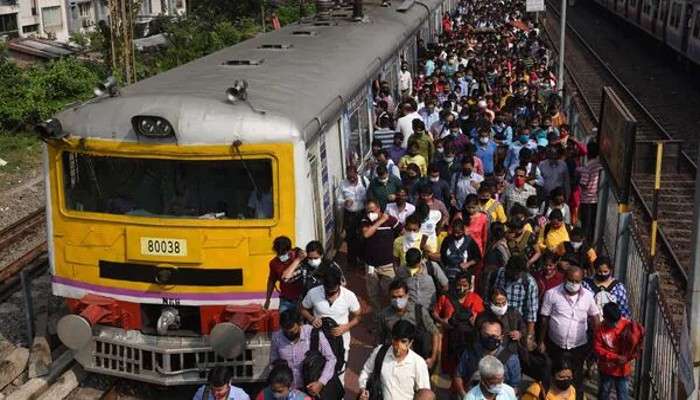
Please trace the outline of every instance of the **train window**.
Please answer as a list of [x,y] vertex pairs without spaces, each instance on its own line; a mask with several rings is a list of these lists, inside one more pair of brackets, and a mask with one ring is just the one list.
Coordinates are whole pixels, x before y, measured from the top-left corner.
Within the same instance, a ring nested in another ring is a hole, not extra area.
[[163,218],[232,219],[269,219],[274,217],[274,207],[272,163],[270,159],[226,160],[177,160],[134,158],[93,155],[70,152],[63,152],[63,173],[65,204],[68,209],[76,211]]
[[367,155],[371,151],[370,134],[370,113],[369,105],[366,99],[359,108],[357,112],[359,113],[359,124],[361,144],[361,148],[363,152],[363,156]]
[[346,161],[348,165],[352,165],[359,166],[362,159],[361,139],[360,116],[358,112],[358,108],[351,113],[349,120],[349,134],[347,138]]
[[697,11],[694,20],[694,25],[693,32],[692,34],[694,38],[700,38],[700,11]]

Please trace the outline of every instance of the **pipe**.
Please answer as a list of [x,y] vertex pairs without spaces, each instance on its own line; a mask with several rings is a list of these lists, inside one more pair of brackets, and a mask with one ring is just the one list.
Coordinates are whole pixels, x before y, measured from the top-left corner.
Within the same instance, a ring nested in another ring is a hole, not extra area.
[[167,334],[167,332],[170,327],[179,325],[180,321],[180,318],[178,310],[174,308],[165,308],[158,319],[156,325],[158,334],[162,336]]

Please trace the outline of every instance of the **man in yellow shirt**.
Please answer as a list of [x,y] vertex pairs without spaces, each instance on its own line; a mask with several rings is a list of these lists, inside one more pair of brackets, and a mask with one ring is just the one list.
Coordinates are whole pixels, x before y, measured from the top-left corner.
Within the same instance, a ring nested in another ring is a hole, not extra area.
[[507,217],[504,208],[500,202],[491,197],[491,188],[487,185],[482,184],[478,191],[480,210],[487,214],[490,222],[494,222],[507,223]]
[[536,263],[545,251],[556,252],[558,248],[562,243],[570,241],[568,229],[563,220],[563,215],[559,209],[553,209],[549,216],[549,223],[544,228],[540,230],[538,241],[536,247],[536,253],[532,256],[528,262],[528,267]]
[[414,248],[421,250],[427,258],[434,259],[436,256],[439,261],[440,254],[437,249],[437,243],[436,239],[430,240],[428,236],[420,233],[420,222],[417,215],[413,214],[406,218],[404,234],[396,238],[393,243],[393,250],[394,264],[396,268],[406,265],[405,254],[409,249]]
[[401,158],[399,162],[399,168],[402,172],[406,170],[409,164],[416,164],[420,169],[421,173],[421,177],[426,176],[427,172],[427,162],[425,158],[420,153],[420,147],[418,143],[413,141],[408,144],[408,153]]

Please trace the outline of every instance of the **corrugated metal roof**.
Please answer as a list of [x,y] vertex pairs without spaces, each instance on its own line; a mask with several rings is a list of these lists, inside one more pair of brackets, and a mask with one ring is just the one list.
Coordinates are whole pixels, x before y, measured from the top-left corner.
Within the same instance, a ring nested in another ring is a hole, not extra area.
[[[135,114],[166,114],[178,134],[178,143],[229,143],[235,139],[251,141],[290,141],[303,134],[308,141],[317,129],[304,129],[318,118],[322,124],[336,115],[342,105],[341,99],[347,99],[370,80],[376,69],[397,54],[398,46],[418,28],[427,15],[426,5],[434,10],[440,4],[440,0],[423,0],[404,12],[396,11],[397,5],[387,8],[379,6],[379,0],[366,1],[365,13],[369,22],[357,23],[339,19],[335,26],[314,26],[313,22],[289,25],[278,32],[269,32],[122,89],[122,95],[65,111],[57,116],[71,134],[122,140],[138,140],[131,131],[130,118]],[[253,107],[267,111],[264,115],[258,114],[245,104],[232,105],[226,102],[225,89],[241,78],[248,81],[248,100]],[[265,59],[259,66],[226,66],[227,60]],[[289,50],[260,49],[264,44],[292,44]],[[315,36],[294,35],[295,30],[317,32]]]
[[29,54],[33,56],[48,59],[54,59],[73,54],[78,50],[73,47],[63,43],[31,38],[23,38],[19,39],[11,40],[8,44],[9,49],[13,51]]

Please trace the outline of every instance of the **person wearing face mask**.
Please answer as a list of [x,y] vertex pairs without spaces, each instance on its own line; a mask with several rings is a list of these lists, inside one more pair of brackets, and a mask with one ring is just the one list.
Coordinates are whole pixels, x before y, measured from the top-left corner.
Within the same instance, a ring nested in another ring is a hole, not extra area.
[[372,179],[367,191],[367,198],[377,199],[382,209],[386,208],[386,204],[395,200],[395,194],[402,185],[400,179],[389,173],[386,166],[381,164],[376,167],[376,178]]
[[292,370],[284,360],[279,360],[273,363],[267,379],[267,386],[256,396],[256,400],[311,400],[312,398],[299,390],[293,387],[294,382],[294,378]]
[[347,260],[349,266],[355,266],[359,265],[362,257],[361,250],[360,223],[364,214],[364,206],[370,181],[365,177],[358,174],[357,167],[353,165],[348,165],[346,169],[346,179],[341,182],[337,203],[343,205],[343,224],[345,229],[347,246],[348,247]]
[[527,174],[525,168],[519,166],[515,168],[514,175],[513,184],[508,186],[505,192],[503,202],[507,210],[510,210],[514,204],[519,204],[527,208],[527,199],[531,196],[536,196],[537,192],[535,188],[527,182]]
[[406,251],[405,261],[405,265],[396,269],[396,276],[405,279],[408,285],[409,291],[409,295],[412,300],[426,308],[432,307],[436,303],[438,293],[447,291],[449,282],[442,269],[439,265],[428,259],[423,260],[423,254],[419,249],[411,248]]
[[571,191],[570,176],[568,167],[565,161],[561,160],[559,148],[554,146],[548,146],[545,152],[547,159],[538,165],[543,181],[543,187],[544,193],[551,193],[555,188],[562,187],[566,197]]
[[[564,357],[556,362],[551,369],[551,376],[549,383],[538,381],[531,384],[521,396],[521,400],[576,400],[576,390],[573,385],[573,370],[572,363],[568,358]],[[597,397],[600,399],[607,399],[607,397]]]
[[403,234],[398,237],[394,240],[393,246],[394,268],[395,270],[406,265],[406,261],[405,256],[407,251],[412,248],[422,251],[427,256],[432,259],[439,260],[439,253],[437,253],[437,244],[436,240],[431,240],[428,236],[421,232],[421,222],[418,215],[413,214],[406,219]]
[[406,153],[406,149],[403,145],[403,133],[399,132],[395,132],[393,136],[392,144],[388,149],[389,154],[389,158],[393,161],[395,165],[398,165],[401,159]]
[[306,257],[296,268],[294,264],[290,265],[285,271],[282,276],[282,281],[289,283],[300,281],[303,287],[302,299],[310,289],[321,284],[323,276],[328,273],[328,270],[332,269],[341,276],[341,282],[344,287],[347,284],[342,270],[337,263],[323,259],[324,251],[323,245],[318,241],[314,240],[309,242],[306,246],[305,251]]
[[629,384],[631,373],[631,362],[641,354],[641,347],[643,343],[644,328],[638,323],[622,316],[620,308],[614,303],[608,303],[603,308],[604,319],[598,330],[594,333],[593,342],[593,349],[598,358],[599,383],[598,399],[609,399],[614,389],[618,400],[629,400]]
[[[359,378],[360,400],[370,400],[370,390],[378,390],[384,400],[413,400],[418,390],[431,389],[430,375],[426,361],[411,348],[416,336],[416,328],[414,324],[406,320],[402,320],[395,323],[391,330],[391,345],[381,344],[374,349],[362,368]],[[372,381],[377,382],[373,387],[369,387]]]
[[507,169],[511,170],[519,165],[519,160],[520,150],[523,148],[536,146],[536,144],[532,143],[529,135],[530,131],[526,128],[521,128],[518,133],[518,134],[511,143],[508,149],[505,160],[504,159],[504,164]]
[[585,238],[585,233],[581,227],[574,227],[570,233],[570,240],[561,243],[556,252],[560,256],[575,260],[577,264],[583,268],[587,276],[592,275],[595,273],[593,266],[597,259],[597,254]]
[[193,400],[251,400],[243,389],[234,386],[230,383],[233,376],[233,372],[230,366],[218,366],[211,369],[208,374],[206,385],[202,385],[193,396]]
[[278,255],[269,261],[269,271],[267,286],[266,298],[263,308],[268,309],[270,305],[272,294],[277,283],[280,282],[279,307],[280,313],[287,309],[297,307],[303,288],[301,282],[287,282],[283,280],[283,274],[290,268],[295,268],[305,259],[305,254],[299,249],[292,250],[292,244],[290,239],[285,236],[279,236],[273,240],[273,251]]
[[394,202],[388,203],[384,212],[395,218],[403,225],[407,224],[406,223],[406,219],[414,213],[416,209],[414,205],[408,202],[409,197],[406,188],[402,186],[396,193],[396,197]]
[[408,146],[408,150],[407,154],[402,157],[399,162],[399,167],[402,172],[407,172],[408,165],[412,164],[416,164],[420,169],[420,176],[424,176],[427,172],[427,160],[424,156],[420,154],[420,145],[416,142],[410,142]]
[[491,139],[491,135],[490,124],[485,124],[478,128],[478,135],[477,140],[475,143],[477,149],[475,155],[481,159],[483,163],[484,171],[485,175],[492,175],[494,171],[496,159],[497,144]]
[[599,326],[600,316],[600,311],[591,292],[582,286],[583,272],[579,267],[571,266],[566,273],[566,278],[564,283],[550,290],[545,294],[540,311],[539,352],[548,354],[554,362],[565,356],[572,358],[574,369],[574,382],[578,400],[583,399],[583,365],[591,350],[587,332],[590,325],[594,333]]
[[558,248],[563,242],[570,241],[569,231],[567,226],[564,222],[563,216],[560,210],[555,209],[550,212],[549,221],[539,232],[535,254],[528,260],[528,266],[534,265],[545,251],[556,252]]
[[402,97],[411,96],[413,91],[413,81],[412,76],[407,63],[402,63],[401,68],[399,75],[399,87]]
[[428,175],[420,180],[416,186],[417,192],[420,193],[423,187],[430,187],[435,200],[438,200],[444,204],[448,204],[450,199],[450,187],[448,182],[440,178],[440,169],[437,163],[431,163],[428,169]]
[[304,385],[303,365],[304,357],[298,357],[308,353],[311,349],[312,330],[316,329],[310,325],[303,324],[303,319],[298,309],[288,309],[280,315],[280,330],[272,334],[270,349],[270,364],[283,359],[292,370],[294,380],[292,387],[306,392],[312,396],[319,396],[334,376],[334,370],[336,363],[336,358],[324,333],[320,331],[313,334],[318,334],[318,348],[312,350],[320,352],[325,362],[318,380]]
[[400,169],[393,161],[389,156],[389,151],[385,149],[381,149],[377,151],[375,158],[376,164],[375,168],[373,168],[369,171],[371,179],[377,177],[377,171],[376,166],[383,165],[389,171],[390,175],[395,177],[400,180],[401,178]]
[[500,268],[493,274],[489,283],[490,291],[494,288],[500,288],[504,290],[507,296],[508,302],[508,306],[520,312],[524,319],[527,325],[527,341],[530,342],[534,341],[535,325],[539,304],[538,286],[535,280],[527,271],[527,259],[521,254],[513,254],[504,268]]
[[484,179],[482,175],[477,174],[474,170],[474,163],[472,158],[468,157],[464,157],[461,162],[461,171],[453,175],[450,186],[452,194],[450,203],[453,208],[459,209],[463,208],[466,197],[471,194],[476,194],[479,186]]
[[409,284],[406,279],[396,278],[391,284],[388,291],[392,303],[380,312],[377,335],[379,343],[389,343],[391,339],[391,332],[393,327],[399,321],[408,321],[416,327],[416,338],[412,349],[425,359],[429,369],[435,364],[439,350],[439,332],[430,315],[430,309],[414,301],[409,294]]
[[427,134],[424,122],[420,119],[413,119],[413,134],[408,139],[408,143],[416,143],[418,146],[418,153],[425,159],[427,163],[431,163],[435,149],[432,138]]
[[453,284],[449,293],[440,296],[432,311],[434,320],[442,327],[441,353],[442,367],[442,372],[452,375],[456,366],[458,355],[462,353],[473,339],[476,330],[475,325],[476,318],[484,311],[484,305],[480,296],[472,290],[472,275],[468,272],[459,272],[452,280]]
[[[437,163],[440,173],[440,178],[448,183],[451,182],[451,179],[454,174],[460,171],[461,167],[459,162],[456,157],[456,152],[454,147],[449,141],[445,145],[444,157],[440,160]],[[449,204],[449,196],[445,204]]]
[[440,110],[436,106],[436,102],[434,98],[430,98],[426,100],[425,107],[420,110],[419,113],[421,116],[424,123],[424,126],[429,128],[433,126],[432,125],[440,120]]
[[517,398],[514,388],[504,382],[504,377],[505,369],[503,363],[496,357],[490,356],[486,356],[478,362],[478,373],[479,377],[478,382],[464,397],[464,400],[514,400]]
[[617,304],[623,317],[629,318],[631,315],[626,287],[623,283],[614,278],[612,264],[610,258],[606,256],[602,256],[595,261],[594,274],[583,281],[583,286],[594,294],[594,298],[598,307],[602,310],[605,305],[611,302]]
[[571,224],[571,217],[572,217],[569,205],[566,202],[566,198],[563,187],[557,187],[550,192],[549,197],[550,199],[549,204],[545,213],[545,216],[549,218],[550,213],[555,209],[557,209],[561,211],[564,218],[564,224]]
[[[323,318],[331,318],[338,326],[330,330],[329,337],[342,337],[345,351],[343,365],[347,364],[351,338],[350,330],[360,322],[361,316],[361,307],[356,295],[351,291],[341,285],[341,276],[333,270],[329,270],[322,280],[322,285],[312,288],[301,302],[301,314],[314,328],[320,328],[324,325]],[[340,381],[344,385],[344,371],[339,376]]]
[[[485,377],[482,377],[478,367],[480,362],[484,357],[491,356],[495,358],[503,365],[504,369],[501,373],[500,382],[515,388],[519,387],[521,380],[521,368],[517,353],[512,352],[503,344],[503,328],[501,322],[497,319],[484,319],[479,327],[479,333],[477,342],[472,346],[468,346],[460,357],[458,365],[453,376],[453,388],[462,399],[466,395],[471,383]],[[479,375],[475,374],[479,371]]]
[[527,330],[521,313],[517,310],[508,306],[508,300],[506,292],[502,289],[498,288],[493,288],[490,292],[485,310],[476,320],[476,326],[480,326],[483,321],[492,320],[499,320],[502,325],[502,330],[504,333],[503,345],[509,349],[512,353],[518,354],[521,363],[527,359],[526,344]]
[[556,254],[550,252],[546,252],[543,257],[544,265],[542,269],[534,273],[533,276],[537,282],[540,299],[540,302],[543,298],[545,293],[549,290],[560,285],[564,282],[564,273],[558,267],[558,258]]
[[501,203],[492,197],[492,185],[489,185],[490,181],[483,182],[477,191],[479,200],[479,210],[485,213],[489,220],[489,223],[496,222],[505,223],[507,219],[504,209]]
[[481,261],[482,256],[479,248],[477,244],[470,236],[465,234],[464,224],[462,220],[457,219],[452,221],[451,226],[451,234],[443,240],[440,251],[442,264],[449,281],[455,278],[459,273],[469,271]]

